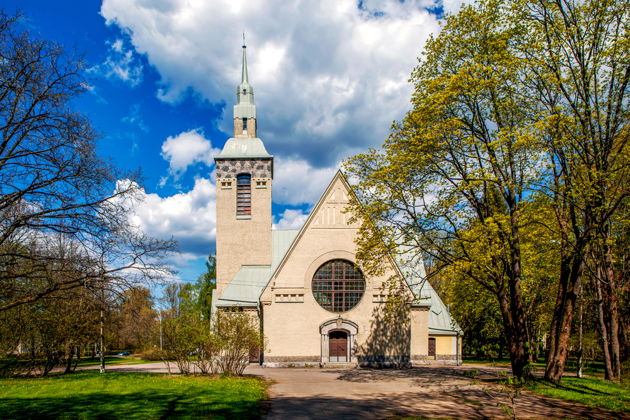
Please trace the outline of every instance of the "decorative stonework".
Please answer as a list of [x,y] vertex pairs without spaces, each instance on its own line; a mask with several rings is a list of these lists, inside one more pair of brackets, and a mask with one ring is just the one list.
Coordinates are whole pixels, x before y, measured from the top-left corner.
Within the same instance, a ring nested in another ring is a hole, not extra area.
[[346,229],[350,227],[354,228],[358,227],[358,223],[348,224],[352,214],[346,212],[349,200],[349,192],[346,187],[341,181],[337,181],[315,214],[311,223],[311,227],[315,229],[328,229],[335,228]]
[[217,179],[224,179],[235,178],[240,173],[247,173],[251,174],[252,178],[263,178],[272,179],[272,159],[268,158],[262,159],[234,159],[216,160],[216,175]]

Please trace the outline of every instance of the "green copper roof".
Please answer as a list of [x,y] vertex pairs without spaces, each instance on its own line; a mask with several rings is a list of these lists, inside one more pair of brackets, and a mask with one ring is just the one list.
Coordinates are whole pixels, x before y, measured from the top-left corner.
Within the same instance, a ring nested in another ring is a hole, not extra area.
[[415,296],[417,305],[424,306],[430,306],[429,313],[429,334],[440,335],[464,335],[462,330],[451,316],[448,309],[426,278],[426,274],[423,260],[421,255],[409,247],[402,246],[398,247],[399,254],[394,258],[398,267]]
[[223,148],[220,154],[215,157],[215,159],[240,158],[272,158],[273,156],[268,153],[261,139],[242,136],[228,139]]
[[240,306],[257,305],[260,296],[267,284],[268,279],[270,275],[270,266],[243,266],[229,284],[221,296],[220,300],[217,302],[217,306],[231,306],[236,305]]

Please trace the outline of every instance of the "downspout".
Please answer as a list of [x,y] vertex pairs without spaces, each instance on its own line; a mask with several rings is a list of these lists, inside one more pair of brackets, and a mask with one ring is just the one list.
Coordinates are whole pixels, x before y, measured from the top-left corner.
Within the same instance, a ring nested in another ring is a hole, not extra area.
[[258,300],[257,305],[258,309],[259,317],[260,332],[262,340],[261,346],[259,352],[259,365],[263,367],[264,359],[264,351],[265,343],[264,328],[263,321],[264,323],[263,308],[263,304],[261,304],[260,300]]

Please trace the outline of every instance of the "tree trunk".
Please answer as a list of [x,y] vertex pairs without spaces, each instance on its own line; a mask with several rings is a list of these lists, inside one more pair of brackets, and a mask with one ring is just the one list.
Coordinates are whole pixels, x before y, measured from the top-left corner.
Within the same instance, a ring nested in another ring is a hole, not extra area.
[[606,242],[606,251],[605,255],[606,267],[606,290],[608,305],[607,304],[608,318],[610,327],[609,334],[610,339],[609,341],[611,356],[612,371],[616,380],[620,380],[621,376],[621,360],[620,353],[619,330],[619,315],[616,282],[613,263],[611,246]]
[[68,374],[73,372],[73,361],[75,349],[71,345],[68,351],[66,365],[64,373]]
[[576,249],[571,251],[571,257],[563,256],[561,262],[560,283],[550,331],[549,350],[545,375],[545,379],[556,382],[561,380],[566,362],[568,350],[567,348],[569,339],[571,334],[571,328],[576,299],[581,283],[584,264],[581,251],[583,247],[576,243]]
[[527,368],[529,365],[529,352],[526,345],[526,333],[523,322],[514,322],[513,314],[507,296],[500,290],[497,295],[505,329],[512,370],[513,375],[518,378],[522,378],[529,375]]
[[594,279],[594,286],[596,293],[599,330],[604,358],[605,379],[610,380],[614,380],[614,373],[613,373],[609,347],[608,331],[605,320],[605,315],[601,285],[600,270],[598,265],[597,274]]
[[100,343],[100,370],[99,368],[100,373],[104,373],[105,371],[105,358],[104,360],[105,355],[104,338],[104,313],[103,309],[101,309],[100,314],[100,335],[99,339]]
[[579,310],[579,336],[578,349],[577,360],[576,373],[578,378],[583,378],[583,294],[581,291],[580,295]]

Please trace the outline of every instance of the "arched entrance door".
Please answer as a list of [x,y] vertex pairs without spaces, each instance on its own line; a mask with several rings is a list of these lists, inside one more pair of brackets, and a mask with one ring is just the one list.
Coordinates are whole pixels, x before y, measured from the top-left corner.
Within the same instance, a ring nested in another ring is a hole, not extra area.
[[321,343],[321,363],[337,362],[356,363],[357,359],[354,353],[356,345],[356,337],[358,333],[358,325],[349,320],[338,317],[326,321],[320,325]]
[[339,330],[329,332],[329,358],[330,362],[348,362],[348,336],[347,332]]

